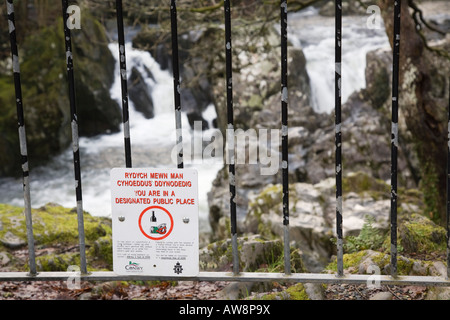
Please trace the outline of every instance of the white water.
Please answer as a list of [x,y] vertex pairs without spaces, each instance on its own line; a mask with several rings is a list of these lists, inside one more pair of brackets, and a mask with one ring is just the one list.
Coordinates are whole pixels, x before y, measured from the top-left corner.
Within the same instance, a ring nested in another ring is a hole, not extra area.
[[[149,53],[137,50],[128,45],[126,46],[127,68],[129,72],[133,66],[139,69],[143,76],[145,67],[151,71],[155,80],[147,77],[146,81],[151,85],[156,117],[146,120],[140,113],[135,111],[130,100],[130,119],[133,167],[176,167],[170,156],[175,143],[175,119],[173,109],[173,83],[171,74],[161,70]],[[329,112],[334,108],[334,19],[321,17],[312,9],[304,12],[291,15],[289,19],[289,37],[294,44],[303,47],[307,61],[307,70],[311,79],[312,92],[315,110]],[[111,216],[110,200],[109,173],[113,167],[125,167],[125,160],[123,144],[123,131],[118,133],[90,138],[80,138],[80,146],[82,177],[83,209],[95,216]],[[365,85],[364,77],[365,55],[367,51],[388,44],[383,30],[370,30],[366,28],[364,17],[344,18],[343,61],[343,103],[349,94]],[[49,202],[54,202],[69,208],[76,206],[73,168],[72,149],[68,148],[64,153],[54,158],[45,167],[31,168],[31,207],[39,207]],[[223,165],[222,161],[213,160],[193,163],[190,151],[192,134],[185,116],[183,116],[184,163],[186,168],[191,167],[198,169],[199,176],[200,230],[209,230],[207,196],[217,172]],[[0,202],[23,206],[22,179],[2,178],[0,182]],[[119,72],[117,63],[116,68],[117,79],[111,89],[111,96],[120,103],[121,95]],[[211,123],[215,116],[214,107],[210,106],[202,116]],[[110,49],[116,58],[118,54],[117,43],[111,43]],[[211,129],[203,133],[205,137],[212,135],[215,129]]]
[[[293,45],[302,48],[307,61],[306,68],[310,78],[312,103],[313,108],[318,112],[331,112],[334,108],[334,103],[335,41],[335,17],[326,17],[318,15],[318,9],[309,8],[300,12],[291,14],[288,19],[288,36]],[[370,15],[366,16],[344,16],[342,20],[342,103],[345,103],[347,99],[352,93],[365,87],[365,69],[367,52],[382,47],[390,48],[383,24],[379,29],[368,29],[367,20]]]

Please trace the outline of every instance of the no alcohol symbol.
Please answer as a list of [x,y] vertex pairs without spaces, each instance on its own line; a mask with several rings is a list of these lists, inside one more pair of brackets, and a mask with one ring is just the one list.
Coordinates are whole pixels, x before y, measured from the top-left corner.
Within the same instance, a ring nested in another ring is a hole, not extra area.
[[150,239],[155,240],[161,240],[167,237],[171,233],[173,229],[173,225],[174,221],[172,216],[168,210],[160,206],[150,206],[143,210],[140,215],[138,220],[139,228],[143,235]]

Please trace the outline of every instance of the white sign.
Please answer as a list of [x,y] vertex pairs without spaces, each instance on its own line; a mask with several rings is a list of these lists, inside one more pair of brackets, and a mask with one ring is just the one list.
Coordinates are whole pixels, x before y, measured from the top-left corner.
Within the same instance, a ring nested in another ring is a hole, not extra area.
[[196,276],[199,271],[198,190],[198,178],[197,171],[193,169],[172,169],[134,168],[113,168],[111,172],[111,188],[113,244],[113,271],[120,275]]

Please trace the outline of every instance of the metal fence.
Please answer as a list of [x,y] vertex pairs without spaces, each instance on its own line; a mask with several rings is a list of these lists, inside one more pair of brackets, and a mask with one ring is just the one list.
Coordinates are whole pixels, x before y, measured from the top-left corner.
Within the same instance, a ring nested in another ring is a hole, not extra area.
[[[80,259],[79,279],[103,281],[116,280],[184,280],[207,281],[285,281],[300,282],[364,284],[373,279],[373,275],[344,274],[343,257],[342,167],[341,146],[341,76],[342,0],[335,0],[335,139],[337,268],[337,274],[291,273],[289,238],[288,136],[287,31],[287,0],[280,0],[281,48],[281,93],[282,173],[283,213],[284,239],[284,273],[243,272],[239,271],[239,256],[237,240],[236,202],[234,200],[236,193],[234,156],[230,156],[229,167],[230,210],[233,266],[232,272],[201,272],[196,276],[160,276],[118,275],[113,272],[88,272],[86,263],[82,192],[77,115],[75,96],[74,69],[70,28],[64,23],[65,44],[72,132],[73,159],[76,188]],[[449,229],[447,224],[447,275],[442,277],[428,276],[398,276],[397,271],[397,159],[398,137],[398,85],[399,69],[401,1],[393,1],[394,11],[394,26],[392,96],[391,167],[391,201],[390,224],[391,248],[390,275],[376,275],[380,284],[410,284],[430,286],[450,286],[450,252]],[[29,260],[29,272],[0,272],[0,281],[23,281],[64,280],[74,276],[74,272],[37,272],[36,267],[30,197],[28,159],[20,77],[20,69],[16,36],[16,27],[13,0],[6,0],[15,88],[20,150],[22,161],[24,198]],[[128,107],[125,42],[121,0],[116,0],[116,5],[122,97],[125,156],[126,167],[132,167]],[[228,129],[234,129],[232,72],[231,11],[230,0],[224,0],[225,41],[226,63],[226,84]],[[173,62],[173,81],[176,128],[181,129],[181,116],[182,109],[179,89],[180,83],[177,34],[177,9],[175,0],[170,2]],[[178,168],[183,168],[182,132],[178,129],[176,137]],[[63,22],[68,20],[68,0],[62,0],[62,8]],[[234,143],[229,143],[228,150],[230,155],[234,155]],[[449,219],[449,209],[447,209],[447,222]]]

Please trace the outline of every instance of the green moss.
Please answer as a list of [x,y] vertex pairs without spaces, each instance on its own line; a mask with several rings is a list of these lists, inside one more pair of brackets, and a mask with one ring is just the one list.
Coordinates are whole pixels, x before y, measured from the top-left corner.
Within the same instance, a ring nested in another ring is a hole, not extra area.
[[303,284],[299,283],[288,288],[286,291],[290,296],[292,300],[310,300]]
[[270,185],[263,189],[254,200],[249,203],[249,208],[255,210],[255,213],[259,213],[266,212],[270,209],[276,206],[281,205],[282,199],[282,184],[276,184],[274,185]]
[[399,225],[399,241],[406,252],[413,253],[445,252],[446,248],[446,232],[444,228],[436,224],[425,216],[418,214],[414,214],[402,218]]
[[423,193],[424,202],[425,206],[424,209],[424,213],[431,218],[434,222],[439,223],[440,219],[439,208],[440,208],[439,203],[441,200],[439,187],[439,179],[436,168],[434,166],[431,160],[427,159],[422,160],[425,164],[423,167],[422,178],[420,182],[420,189]]
[[377,199],[389,197],[390,187],[383,180],[374,178],[364,172],[352,172],[345,176],[342,181],[342,187],[344,192],[354,192],[359,194],[366,193],[370,195],[375,199]]
[[[38,209],[32,209],[33,232],[36,248],[41,249],[48,249],[49,254],[44,252],[37,255],[36,262],[40,270],[45,271],[66,271],[69,265],[79,265],[79,243],[77,215],[75,210],[67,208],[54,204],[48,204]],[[109,218],[101,217],[93,217],[85,212],[83,216],[85,233],[85,237],[87,252],[87,258],[95,264],[107,269],[111,269],[112,265],[112,233],[111,222]],[[26,246],[27,241],[24,208],[4,204],[0,204],[0,240],[7,242],[8,232]],[[18,266],[22,268],[25,266]]]
[[298,283],[296,284],[291,286],[284,291],[281,292],[265,294],[258,299],[265,300],[310,300],[310,299],[307,293],[303,284],[302,283]]
[[262,97],[260,95],[256,94],[255,94],[251,96],[248,102],[248,106],[254,108],[259,107],[260,109],[263,104]]
[[[267,272],[284,273],[284,261],[283,246],[281,242],[278,242],[279,245],[271,251],[272,256],[268,257],[264,257],[264,260],[260,262],[264,267],[260,268],[255,271],[260,272]],[[297,249],[291,248],[290,253],[290,258],[291,272],[296,273],[301,273],[308,272],[303,262],[300,251]]]
[[80,258],[79,253],[75,253],[52,254],[40,256],[39,255],[36,259],[37,271],[64,271],[68,270],[69,266],[74,265],[80,266]]
[[[343,265],[344,269],[346,269],[352,267],[356,267],[362,260],[367,254],[367,250],[362,250],[364,251],[360,251],[352,253],[348,253],[343,255]],[[328,264],[324,270],[327,271],[332,271],[337,272],[337,261],[336,259],[329,264]]]
[[107,269],[112,269],[113,261],[113,256],[112,239],[110,235],[108,235],[97,239],[88,251],[87,254],[92,260],[97,260],[97,263],[103,263]]

